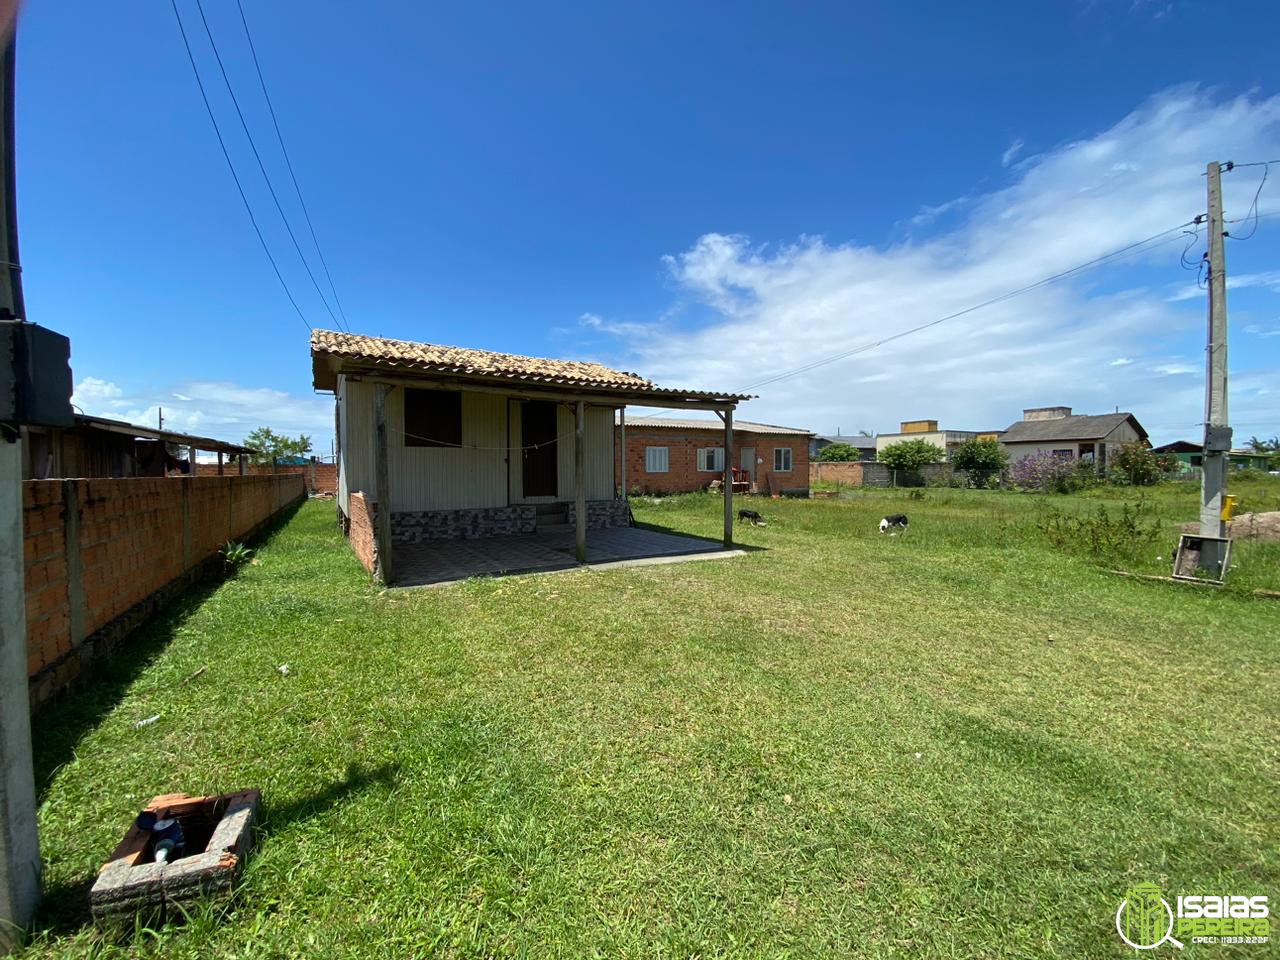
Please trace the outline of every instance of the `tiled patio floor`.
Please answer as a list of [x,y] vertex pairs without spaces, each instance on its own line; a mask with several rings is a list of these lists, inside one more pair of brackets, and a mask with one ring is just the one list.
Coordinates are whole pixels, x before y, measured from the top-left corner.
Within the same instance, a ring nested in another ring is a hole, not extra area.
[[[443,541],[395,546],[395,586],[416,586],[445,583],[473,577],[551,571],[577,567],[574,534],[572,530],[538,535]],[[625,527],[587,531],[588,565],[655,558],[673,558],[696,554],[734,555],[737,551],[726,551],[721,542],[636,527]]]

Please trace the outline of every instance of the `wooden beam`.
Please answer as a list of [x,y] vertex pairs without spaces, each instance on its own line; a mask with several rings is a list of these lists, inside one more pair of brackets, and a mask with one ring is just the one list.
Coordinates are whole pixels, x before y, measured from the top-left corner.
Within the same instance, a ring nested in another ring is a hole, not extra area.
[[390,486],[386,415],[386,399],[392,388],[389,384],[380,383],[376,384],[374,410],[375,444],[375,474],[376,504],[375,539],[377,554],[377,565],[376,576],[384,584],[390,584],[394,576],[391,536],[392,499]]
[[576,543],[576,555],[579,563],[587,563],[586,533],[587,525],[586,509],[584,435],[585,431],[585,404],[583,400],[578,400],[575,406],[575,487],[576,509],[575,525]]
[[247,467],[248,459],[246,454],[239,454],[237,458],[238,460],[238,471],[240,476],[244,476],[247,475]]
[[627,458],[626,435],[626,410],[625,405],[619,408],[620,436],[619,452],[620,460],[620,470],[622,498],[624,502],[629,500],[627,481]]
[[723,399],[689,400],[657,397],[631,391],[622,391],[615,393],[596,393],[589,389],[578,390],[569,385],[561,389],[524,386],[524,381],[514,380],[509,383],[478,382],[456,377],[443,376],[426,378],[391,374],[379,369],[351,369],[342,371],[348,379],[371,383],[386,383],[414,388],[473,392],[495,394],[523,399],[540,399],[572,403],[579,399],[594,406],[617,406],[624,403],[646,407],[714,411],[719,411],[737,404]]
[[733,407],[724,410],[723,417],[725,430],[724,449],[724,534],[723,541],[726,549],[733,547]]

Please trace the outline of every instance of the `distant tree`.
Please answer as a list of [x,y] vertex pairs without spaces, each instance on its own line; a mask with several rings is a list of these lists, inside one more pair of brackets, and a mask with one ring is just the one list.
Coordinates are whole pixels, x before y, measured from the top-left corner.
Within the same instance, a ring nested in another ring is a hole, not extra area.
[[1254,436],[1249,439],[1249,449],[1254,452],[1259,453],[1267,453],[1280,452],[1280,437],[1273,437],[1269,439],[1262,439]]
[[1008,466],[1010,456],[997,440],[972,438],[966,441],[954,450],[951,456],[951,462],[956,469],[964,470],[972,474],[988,475],[1000,472]]
[[295,438],[279,434],[264,426],[253,431],[245,438],[245,445],[254,451],[249,457],[254,464],[270,464],[282,459],[304,455],[312,450],[312,439],[305,434]]
[[[1143,442],[1133,442],[1122,445],[1112,458],[1111,469],[1120,481],[1137,486],[1153,485],[1159,481],[1168,464],[1163,455],[1157,455]],[[1177,457],[1171,457],[1175,462]]]
[[847,443],[841,442],[836,442],[830,444],[819,451],[815,460],[823,462],[839,462],[856,461],[860,459],[860,450]]
[[916,439],[900,441],[889,445],[879,452],[877,459],[891,469],[906,471],[917,471],[926,466],[942,459],[943,450],[926,440]]

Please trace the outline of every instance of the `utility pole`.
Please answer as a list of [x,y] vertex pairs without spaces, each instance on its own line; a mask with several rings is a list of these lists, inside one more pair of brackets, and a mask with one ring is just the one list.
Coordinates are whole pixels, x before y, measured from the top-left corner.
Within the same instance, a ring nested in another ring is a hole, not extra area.
[[163,408],[158,406],[158,430],[163,430],[164,426]]
[[[1223,514],[1223,500],[1226,490],[1228,454],[1231,447],[1232,431],[1228,424],[1226,271],[1224,253],[1224,224],[1221,187],[1221,168],[1219,162],[1210,162],[1207,167],[1208,294],[1208,324],[1206,356],[1205,421],[1200,518],[1200,534],[1205,537],[1225,538],[1227,529]],[[1217,578],[1223,574],[1224,545],[1207,540],[1201,547],[1200,567]]]
[[14,36],[8,25],[0,25],[0,40],[4,45],[0,67],[0,276],[0,954],[16,947],[39,902],[41,864],[38,841],[30,724],[26,642],[21,425],[46,419],[71,424],[70,369],[49,361],[64,348],[69,356],[69,341],[26,324],[18,253],[14,159]]

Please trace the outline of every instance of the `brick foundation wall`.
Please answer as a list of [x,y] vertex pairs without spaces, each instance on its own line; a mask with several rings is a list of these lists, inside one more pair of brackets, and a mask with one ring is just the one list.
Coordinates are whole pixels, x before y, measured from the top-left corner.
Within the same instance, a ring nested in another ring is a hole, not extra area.
[[350,515],[345,518],[344,526],[350,545],[363,566],[371,573],[375,573],[377,561],[376,539],[374,529],[374,511],[370,509],[363,493],[353,492],[349,496]]
[[[315,480],[312,484],[312,465],[279,465],[273,471],[271,465],[247,465],[247,476],[269,476],[274,474],[301,475],[305,478],[308,491],[312,493],[329,494],[337,494],[337,464],[317,463],[315,467]],[[197,477],[218,476],[217,463],[197,463]],[[237,476],[239,472],[238,463],[231,461],[224,465],[224,476]]]
[[[668,428],[627,427],[627,486],[646,494],[690,492],[706,489],[712,481],[721,477],[720,472],[697,471],[697,451],[702,448],[723,446],[723,430],[684,430]],[[735,433],[732,466],[740,466],[742,448],[753,447],[760,463],[756,463],[755,492],[766,494],[789,492],[807,493],[810,481],[808,438],[803,436]],[[651,474],[645,471],[645,448],[651,446],[668,447],[668,472]],[[774,449],[788,446],[792,451],[792,471],[774,473]],[[615,430],[615,485],[621,485],[621,448],[620,431]]]
[[228,540],[245,540],[306,494],[300,476],[234,477],[150,478],[24,481],[23,486],[24,555],[28,669],[32,707],[37,707],[92,673],[91,661],[109,651],[161,605],[222,564],[217,550]]
[[[588,529],[600,529],[629,526],[628,504],[621,500],[586,501],[587,525]],[[569,524],[576,525],[576,502],[569,502],[566,511],[566,519]]]
[[536,528],[536,508],[532,505],[512,505],[503,507],[410,512],[394,513],[392,519],[392,544],[411,544],[437,540],[468,539],[513,535],[532,535]]

